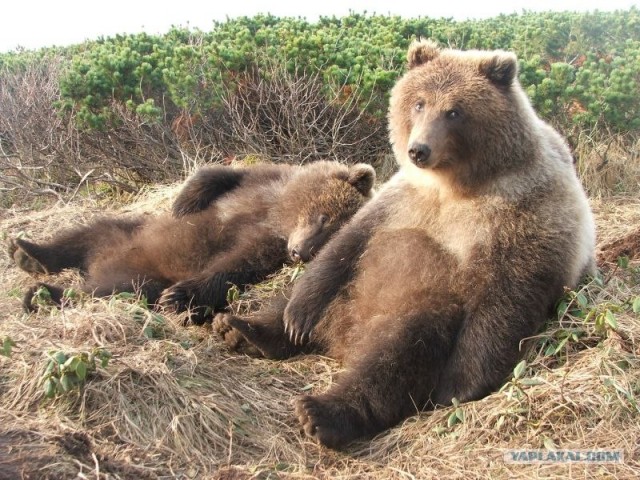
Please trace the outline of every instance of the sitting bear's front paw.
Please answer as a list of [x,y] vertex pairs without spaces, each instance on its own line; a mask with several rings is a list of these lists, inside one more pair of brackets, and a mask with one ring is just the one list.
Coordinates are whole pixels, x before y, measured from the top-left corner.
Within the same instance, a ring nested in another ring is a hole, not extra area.
[[314,327],[314,322],[311,317],[307,313],[304,307],[300,308],[298,304],[291,302],[285,310],[283,317],[284,328],[285,332],[292,344],[302,346],[308,343],[311,333]]
[[157,303],[160,306],[178,313],[188,312],[188,316],[182,321],[185,326],[189,324],[202,325],[211,320],[212,309],[205,305],[201,305],[197,302],[196,295],[196,290],[186,281],[175,284],[164,290]]

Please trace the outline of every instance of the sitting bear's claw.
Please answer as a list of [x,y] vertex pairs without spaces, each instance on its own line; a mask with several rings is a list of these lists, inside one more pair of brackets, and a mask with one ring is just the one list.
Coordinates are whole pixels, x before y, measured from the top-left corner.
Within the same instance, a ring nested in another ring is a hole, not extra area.
[[288,307],[285,311],[283,319],[285,333],[293,345],[304,346],[309,340],[311,331],[313,327],[310,321],[309,322],[305,316],[293,314]]

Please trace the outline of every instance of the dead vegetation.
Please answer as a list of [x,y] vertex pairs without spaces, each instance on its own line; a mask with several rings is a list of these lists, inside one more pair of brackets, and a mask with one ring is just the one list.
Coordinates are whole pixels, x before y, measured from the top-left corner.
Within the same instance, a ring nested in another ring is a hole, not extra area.
[[[208,328],[182,327],[180,317],[146,311],[138,299],[121,296],[105,299],[80,298],[61,310],[46,307],[28,317],[20,311],[20,293],[33,282],[2,254],[0,258],[0,342],[14,343],[9,356],[0,356],[0,478],[217,478],[221,479],[314,478],[394,478],[637,478],[640,474],[640,430],[638,396],[640,389],[640,322],[630,303],[640,296],[640,260],[631,260],[628,265],[602,264],[602,276],[568,297],[560,320],[551,320],[547,329],[531,342],[526,368],[499,391],[480,401],[418,415],[373,440],[357,443],[345,454],[322,449],[301,434],[292,412],[291,401],[298,393],[324,391],[341,366],[329,359],[313,355],[277,362],[230,354]],[[80,197],[68,204],[59,203],[39,210],[15,207],[2,211],[0,232],[3,237],[20,233],[43,239],[62,226],[82,222],[99,213],[167,210],[176,186],[149,189],[126,206]],[[51,353],[77,354],[98,348],[108,350],[112,356],[106,367],[98,366],[80,387],[46,399],[42,379]],[[622,450],[624,464],[533,465],[504,463],[505,451],[549,448]],[[637,196],[593,201],[602,246],[640,226],[640,211]],[[290,270],[244,295],[238,308],[253,308],[276,285],[289,281]],[[70,286],[77,278],[72,271],[57,280]]]
[[148,118],[113,100],[108,107],[110,122],[101,128],[84,128],[75,109],[62,111],[57,105],[61,100],[59,81],[68,65],[64,58],[52,54],[41,57],[28,58],[20,68],[0,67],[0,193],[0,206],[9,207],[14,202],[37,196],[43,196],[66,200],[81,188],[106,186],[130,193],[149,183],[177,181],[205,162],[225,162],[248,157],[288,163],[303,163],[318,160],[339,160],[346,163],[368,162],[378,167],[386,165],[389,151],[384,120],[365,113],[366,106],[374,100],[356,93],[345,95],[343,85],[326,86],[320,73],[312,73],[299,69],[291,74],[284,65],[274,61],[261,69],[251,68],[215,88],[219,102],[207,108],[180,108],[167,99],[161,104],[159,117]]

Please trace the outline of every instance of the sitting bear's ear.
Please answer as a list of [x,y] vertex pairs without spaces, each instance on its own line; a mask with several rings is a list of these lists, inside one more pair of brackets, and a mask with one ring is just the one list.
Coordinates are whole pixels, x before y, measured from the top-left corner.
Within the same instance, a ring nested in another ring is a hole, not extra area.
[[349,175],[347,181],[357,189],[363,196],[370,196],[376,177],[376,173],[371,165],[360,163],[349,168]]
[[517,60],[516,56],[512,53],[508,52],[497,52],[492,56],[481,60],[479,66],[480,73],[488,78],[492,82],[500,86],[510,86],[512,83],[518,71]]
[[440,52],[438,45],[434,41],[423,39],[413,41],[409,48],[407,57],[408,63],[408,68],[411,69],[429,62],[439,56]]

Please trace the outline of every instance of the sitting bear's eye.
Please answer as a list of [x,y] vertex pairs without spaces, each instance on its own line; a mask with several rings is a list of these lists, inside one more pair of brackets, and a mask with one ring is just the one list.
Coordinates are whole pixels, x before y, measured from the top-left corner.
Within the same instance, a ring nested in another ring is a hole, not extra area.
[[327,223],[329,219],[327,215],[322,214],[321,216],[320,214],[319,221],[320,225],[323,225]]
[[420,101],[421,102],[417,102],[414,106],[415,111],[420,112],[422,112],[424,109],[424,102]]
[[461,115],[459,111],[454,109],[450,110],[448,110],[445,114],[446,118],[451,120],[460,118]]

